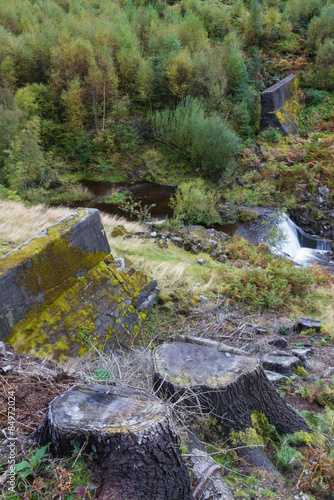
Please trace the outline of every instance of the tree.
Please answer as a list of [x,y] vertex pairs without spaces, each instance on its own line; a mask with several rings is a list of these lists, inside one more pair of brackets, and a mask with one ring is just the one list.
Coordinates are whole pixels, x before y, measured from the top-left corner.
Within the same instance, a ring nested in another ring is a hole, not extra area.
[[11,142],[9,154],[5,162],[5,171],[8,182],[11,188],[26,196],[29,189],[35,185],[43,168],[45,160],[40,144],[40,119],[35,116],[30,119]]
[[62,98],[68,110],[69,120],[69,124],[71,128],[75,130],[79,129],[83,132],[83,126],[84,122],[87,112],[84,101],[85,93],[78,76],[76,76],[70,83],[67,91],[63,91]]
[[167,109],[161,112],[156,112],[154,119],[155,134],[166,142],[176,148],[190,160],[195,165],[200,165],[206,174],[212,176],[221,176],[232,166],[234,156],[238,150],[238,139],[236,135],[226,122],[216,113],[210,114],[206,114],[204,106],[199,100],[188,96],[176,107],[175,111]]
[[17,105],[12,90],[6,87],[0,87],[0,169],[4,166],[5,160],[8,156],[9,151],[11,146],[11,142],[17,133],[19,127],[26,118],[24,113]]

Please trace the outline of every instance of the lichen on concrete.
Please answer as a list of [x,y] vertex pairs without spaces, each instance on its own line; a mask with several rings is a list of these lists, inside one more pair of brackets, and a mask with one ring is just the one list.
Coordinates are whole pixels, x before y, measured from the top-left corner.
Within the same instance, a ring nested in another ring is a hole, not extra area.
[[[72,356],[83,356],[93,345],[99,349],[106,345],[119,347],[132,344],[137,333],[141,322],[146,317],[147,309],[143,308],[149,297],[155,297],[156,282],[134,268],[118,270],[110,253],[108,255],[109,245],[104,249],[97,243],[94,252],[94,242],[89,242],[88,249],[85,244],[75,245],[71,236],[71,226],[65,232],[53,228],[37,238],[41,246],[36,245],[36,238],[19,250],[21,261],[16,254],[14,260],[20,263],[15,267],[9,266],[8,270],[16,279],[16,288],[30,299],[30,307],[11,326],[10,335],[5,339],[21,352],[36,354],[43,357],[50,356],[56,359]],[[33,249],[31,258],[27,258],[27,248]],[[91,227],[89,235],[94,237],[94,227],[92,234]]]

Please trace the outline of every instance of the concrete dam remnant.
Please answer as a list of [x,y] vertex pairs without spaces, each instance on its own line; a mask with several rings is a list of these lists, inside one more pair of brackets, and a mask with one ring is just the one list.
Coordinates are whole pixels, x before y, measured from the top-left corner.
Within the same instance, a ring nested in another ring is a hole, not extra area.
[[56,359],[69,356],[84,355],[93,344],[100,349],[105,345],[127,345],[133,341],[133,337],[138,331],[140,323],[154,303],[156,282],[131,266],[128,261],[125,268],[118,269],[112,255],[99,212],[95,209],[78,209],[18,247],[0,259],[0,339],[12,344],[19,352],[35,354],[43,357],[50,356]]
[[284,135],[287,135],[291,133],[296,134],[298,133],[297,121],[300,110],[299,96],[298,94],[300,78],[300,74],[295,74],[287,77],[265,90],[261,95],[261,109],[260,132],[272,126]]

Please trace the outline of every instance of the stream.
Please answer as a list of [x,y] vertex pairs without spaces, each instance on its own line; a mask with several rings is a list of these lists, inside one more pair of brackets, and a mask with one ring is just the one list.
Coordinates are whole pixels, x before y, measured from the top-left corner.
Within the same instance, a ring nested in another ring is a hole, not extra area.
[[[258,207],[259,219],[249,222],[239,222],[229,225],[215,225],[214,228],[230,235],[237,234],[256,244],[263,242],[269,245],[274,253],[287,256],[299,265],[309,265],[316,262],[334,272],[334,257],[331,247],[332,241],[307,234],[294,223],[286,214],[276,210]],[[173,211],[169,205],[169,200],[176,190],[176,186],[147,183],[135,184],[136,185],[117,184],[101,181],[83,181],[82,185],[89,189],[92,194],[92,198],[86,205],[114,215],[124,216],[128,215],[114,205],[103,201],[104,197],[113,189],[117,188],[126,190],[132,193],[133,198],[137,201],[141,200],[143,204],[151,206],[151,217],[162,220],[173,215]]]

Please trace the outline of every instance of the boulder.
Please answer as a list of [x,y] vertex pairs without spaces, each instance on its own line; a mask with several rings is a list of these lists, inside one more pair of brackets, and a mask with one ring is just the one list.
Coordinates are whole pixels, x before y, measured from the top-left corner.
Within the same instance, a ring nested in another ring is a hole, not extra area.
[[275,339],[269,342],[270,345],[280,348],[287,348],[288,344],[287,340],[282,337]]
[[285,375],[293,375],[293,369],[298,367],[302,365],[300,360],[298,357],[290,355],[284,352],[282,353],[278,351],[273,351],[275,352],[265,354],[262,359],[262,365],[264,369]]
[[292,329],[298,333],[309,330],[314,330],[317,334],[321,329],[323,325],[322,324],[319,320],[313,318],[305,317],[300,317],[293,326]]
[[298,132],[297,122],[300,110],[300,106],[298,94],[300,78],[298,74],[294,74],[287,77],[265,90],[261,95],[261,109],[260,132],[270,127],[273,127],[286,136],[290,133],[297,134]]

